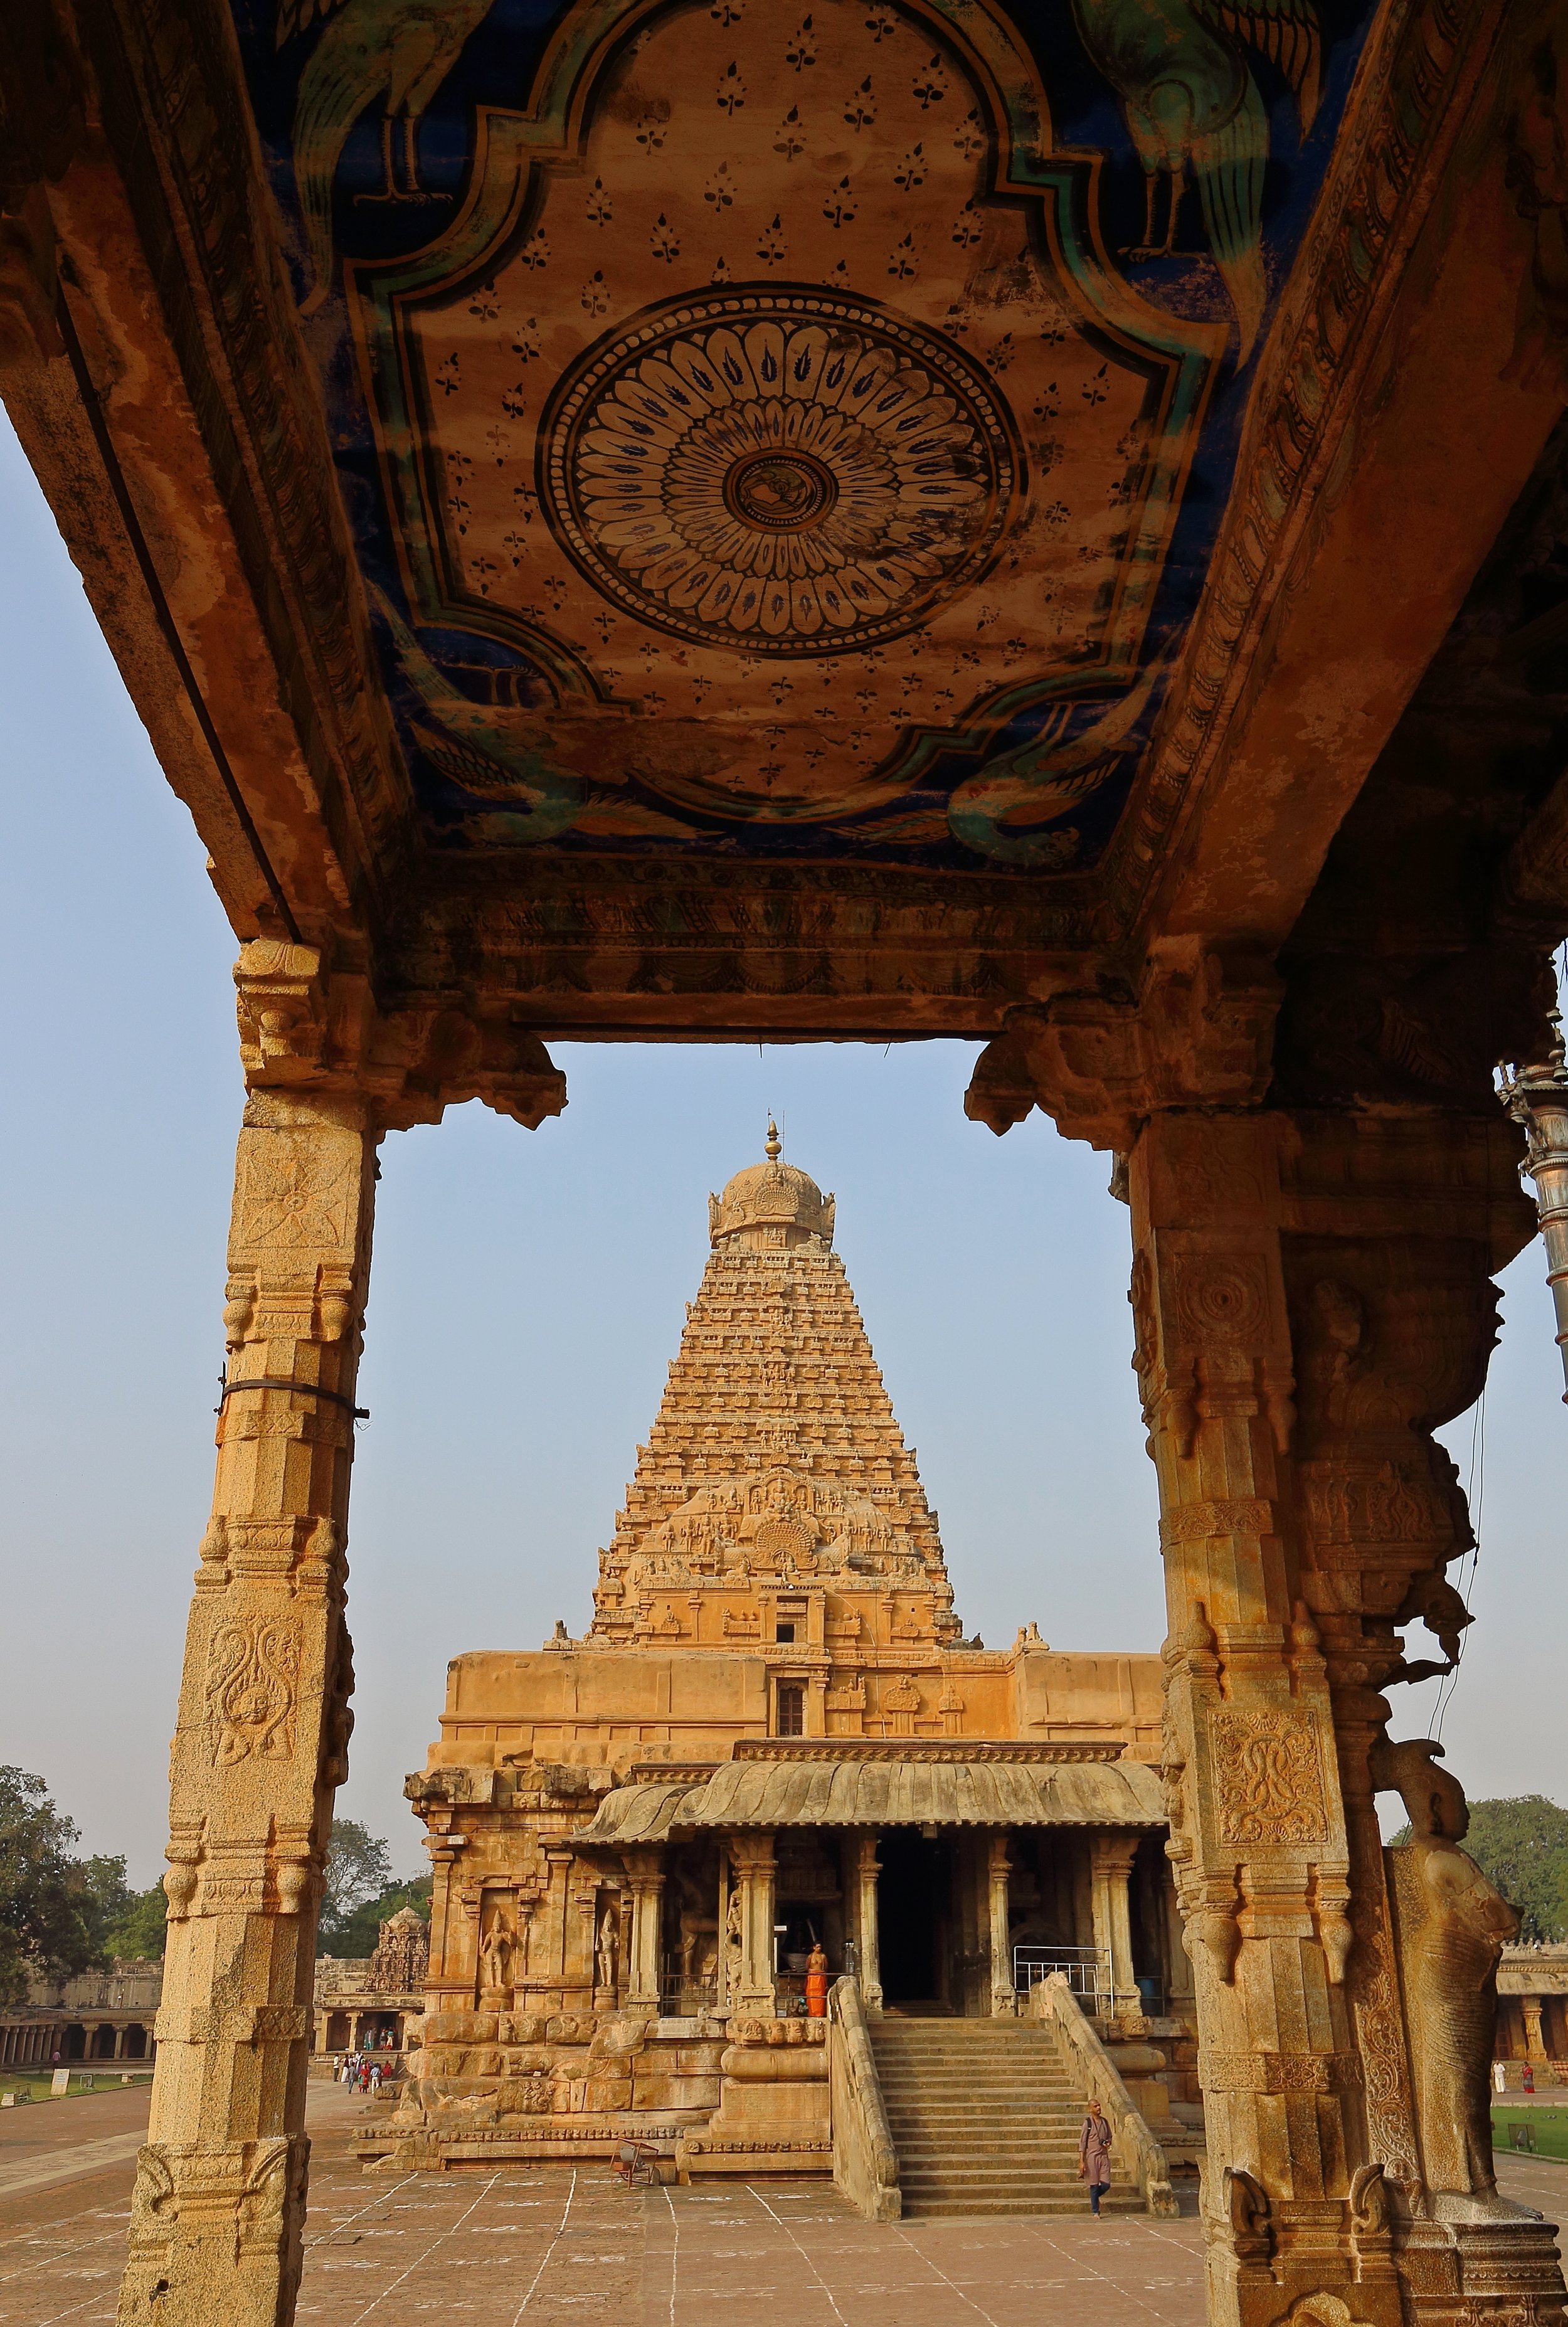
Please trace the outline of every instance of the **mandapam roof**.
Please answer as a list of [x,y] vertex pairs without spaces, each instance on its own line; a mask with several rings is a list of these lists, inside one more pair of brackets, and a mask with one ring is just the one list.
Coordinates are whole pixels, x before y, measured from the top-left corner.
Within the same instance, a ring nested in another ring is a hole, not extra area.
[[591,1826],[573,1838],[577,1844],[612,1848],[653,1844],[703,1831],[806,1827],[854,1827],[912,1825],[1156,1827],[1166,1822],[1158,1773],[1145,1765],[1108,1758],[1121,1748],[1064,1749],[1002,1741],[821,1741],[801,1752],[760,1752],[755,1743],[716,1768],[704,1784],[637,1781],[606,1794]]

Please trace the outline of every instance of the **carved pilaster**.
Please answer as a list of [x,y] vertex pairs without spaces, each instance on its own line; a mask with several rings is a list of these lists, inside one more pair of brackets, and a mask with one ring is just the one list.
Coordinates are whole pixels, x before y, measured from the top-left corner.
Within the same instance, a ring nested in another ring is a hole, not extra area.
[[219,1417],[213,1516],[201,1544],[172,1762],[170,1932],[149,2141],[141,2154],[120,2319],[177,2327],[213,2319],[271,2323],[292,2301],[299,2263],[308,2144],[301,2128],[317,1902],[334,1790],[345,1773],[353,1667],[344,1616],[345,1544],[359,1332],[369,1258],[377,1128],[350,1099],[253,1092],[240,1135],[229,1258],[229,1382]]
[[660,2006],[661,1939],[665,1874],[662,1851],[653,1848],[629,1851],[623,1855],[631,1904],[631,1926],[628,2008],[658,2012]]
[[862,1996],[866,2010],[879,2014],[882,2008],[883,1995],[880,1972],[878,1835],[864,1832],[854,1837],[854,1893]]
[[[1210,2152],[1207,2217],[1211,2320],[1259,2327],[1284,2314],[1293,2296],[1349,2285],[1351,2265],[1335,2255],[1359,2075],[1343,1986],[1349,1947],[1349,1863],[1334,1748],[1332,1707],[1317,1633],[1295,1590],[1293,1446],[1296,1387],[1279,1228],[1279,1119],[1171,1116],[1149,1123],[1133,1153],[1128,1180],[1134,1225],[1135,1365],[1159,1479],[1169,1615],[1164,1776],[1171,1821],[1170,1850],[1193,1970]],[[1358,2283],[1354,2319],[1392,2327],[1401,2315],[1392,2276],[1380,2286]]]
[[[1487,2210],[1483,2231],[1429,2182],[1417,2122],[1407,1906],[1403,1938],[1374,1809],[1390,1686],[1447,1668],[1468,1617],[1444,1571],[1471,1541],[1452,1466],[1430,1434],[1478,1394],[1495,1327],[1490,1271],[1517,1249],[1522,1222],[1505,1145],[1471,1117],[1405,1113],[1157,1117],[1141,1133],[1127,1174],[1134,1223],[1135,1363],[1159,1477],[1170,1616],[1164,1763],[1171,1859],[1194,1974],[1207,2106],[1210,2318],[1269,2327],[1302,2301],[1330,2294],[1355,2322],[1451,2321],[1515,2270],[1543,2317],[1558,2318],[1562,2284],[1531,2227]],[[1422,1618],[1438,1637],[1444,1660],[1405,1659],[1399,1628]]]
[[[346,1542],[357,1376],[369,1264],[377,1148],[387,1126],[437,1119],[445,1103],[475,1095],[531,1124],[565,1104],[563,1082],[531,1034],[447,1012],[382,1013],[363,977],[336,968],[318,949],[267,939],[246,945],[236,969],[240,1043],[249,1089],[238,1152],[223,1320],[229,1362],[219,1416],[213,1511],[201,1545],[171,1766],[170,1928],[149,2138],[141,2153],[118,2317],[123,2327],[275,2327],[292,2317],[300,2266],[308,2154],[303,2113],[318,1899],[335,1790],[346,1775],[353,1664],[345,1618]],[[474,1971],[479,1902],[453,1874],[457,1835],[436,1849],[441,1897],[431,1985]]]
[[1117,2017],[1139,2013],[1142,2005],[1133,1968],[1129,1883],[1138,1836],[1115,1834],[1096,1834],[1090,1838],[1091,1908],[1095,1946],[1110,1974],[1112,2007]]
[[776,1867],[773,1835],[751,1833],[731,1836],[728,1846],[739,1900],[742,1946],[738,1986],[731,1997],[731,2010],[742,2014],[772,2017],[776,2004],[773,1973],[773,1932]]
[[1011,1945],[1009,1892],[1012,1866],[1006,1834],[990,1836],[986,1858],[990,1979],[990,2008],[993,2016],[1011,2016],[1016,2009]]

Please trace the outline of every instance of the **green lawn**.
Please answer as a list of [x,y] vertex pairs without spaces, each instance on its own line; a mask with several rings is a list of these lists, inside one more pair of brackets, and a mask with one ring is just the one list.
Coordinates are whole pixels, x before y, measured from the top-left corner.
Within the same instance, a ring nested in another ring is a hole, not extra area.
[[1504,2100],[1492,2106],[1494,2150],[1500,2152],[1516,2151],[1568,2162],[1568,2107],[1512,2107]]
[[153,2067],[150,2062],[120,2064],[101,2062],[89,2065],[70,2064],[70,2082],[68,2095],[54,2095],[51,2090],[52,2070],[47,2068],[37,2073],[14,2070],[0,2072],[0,2092],[11,2091],[18,2094],[18,2103],[44,2101],[60,2098],[75,2098],[86,2091],[122,2090],[121,2075],[128,2073],[138,2082],[150,2080]]

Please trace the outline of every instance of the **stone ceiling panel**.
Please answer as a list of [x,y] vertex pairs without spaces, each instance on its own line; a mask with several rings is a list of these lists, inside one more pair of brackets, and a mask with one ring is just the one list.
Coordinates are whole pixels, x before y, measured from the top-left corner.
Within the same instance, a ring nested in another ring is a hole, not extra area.
[[[1110,839],[1197,597],[1230,477],[1252,356],[1320,185],[1368,14],[1353,0],[1261,0],[1249,11],[1099,0],[1017,17],[947,0],[826,0],[803,12],[749,0],[583,0],[564,11],[515,0],[238,0],[242,51],[377,626],[384,678],[429,839],[445,851],[861,863],[1083,875]],[[1181,88],[1180,123],[1156,98]]]

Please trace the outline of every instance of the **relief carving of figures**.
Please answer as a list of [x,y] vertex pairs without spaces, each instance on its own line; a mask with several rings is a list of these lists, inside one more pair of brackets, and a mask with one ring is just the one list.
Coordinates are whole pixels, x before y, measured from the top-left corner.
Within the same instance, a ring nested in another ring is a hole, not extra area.
[[738,1888],[731,1892],[726,1917],[723,1947],[724,1984],[723,1999],[733,2004],[740,1994],[742,1983],[743,1952],[743,1926],[742,1895]]
[[297,1629],[287,1620],[257,1613],[218,1626],[210,1644],[204,1695],[214,1762],[228,1767],[247,1758],[286,1760],[292,1758],[301,1648]]
[[1437,2195],[1489,2201],[1481,2210],[1514,2210],[1496,2197],[1489,2101],[1489,2074],[1495,2039],[1498,1963],[1504,1945],[1517,1935],[1518,1917],[1460,1845],[1469,1827],[1468,1805],[1458,1779],[1433,1765],[1443,1748],[1432,1739],[1385,1743],[1374,1750],[1374,1776],[1380,1790],[1395,1790],[1405,1800],[1414,1831],[1408,1845],[1388,1850],[1401,1973],[1415,2077],[1418,2124],[1426,2186]]

